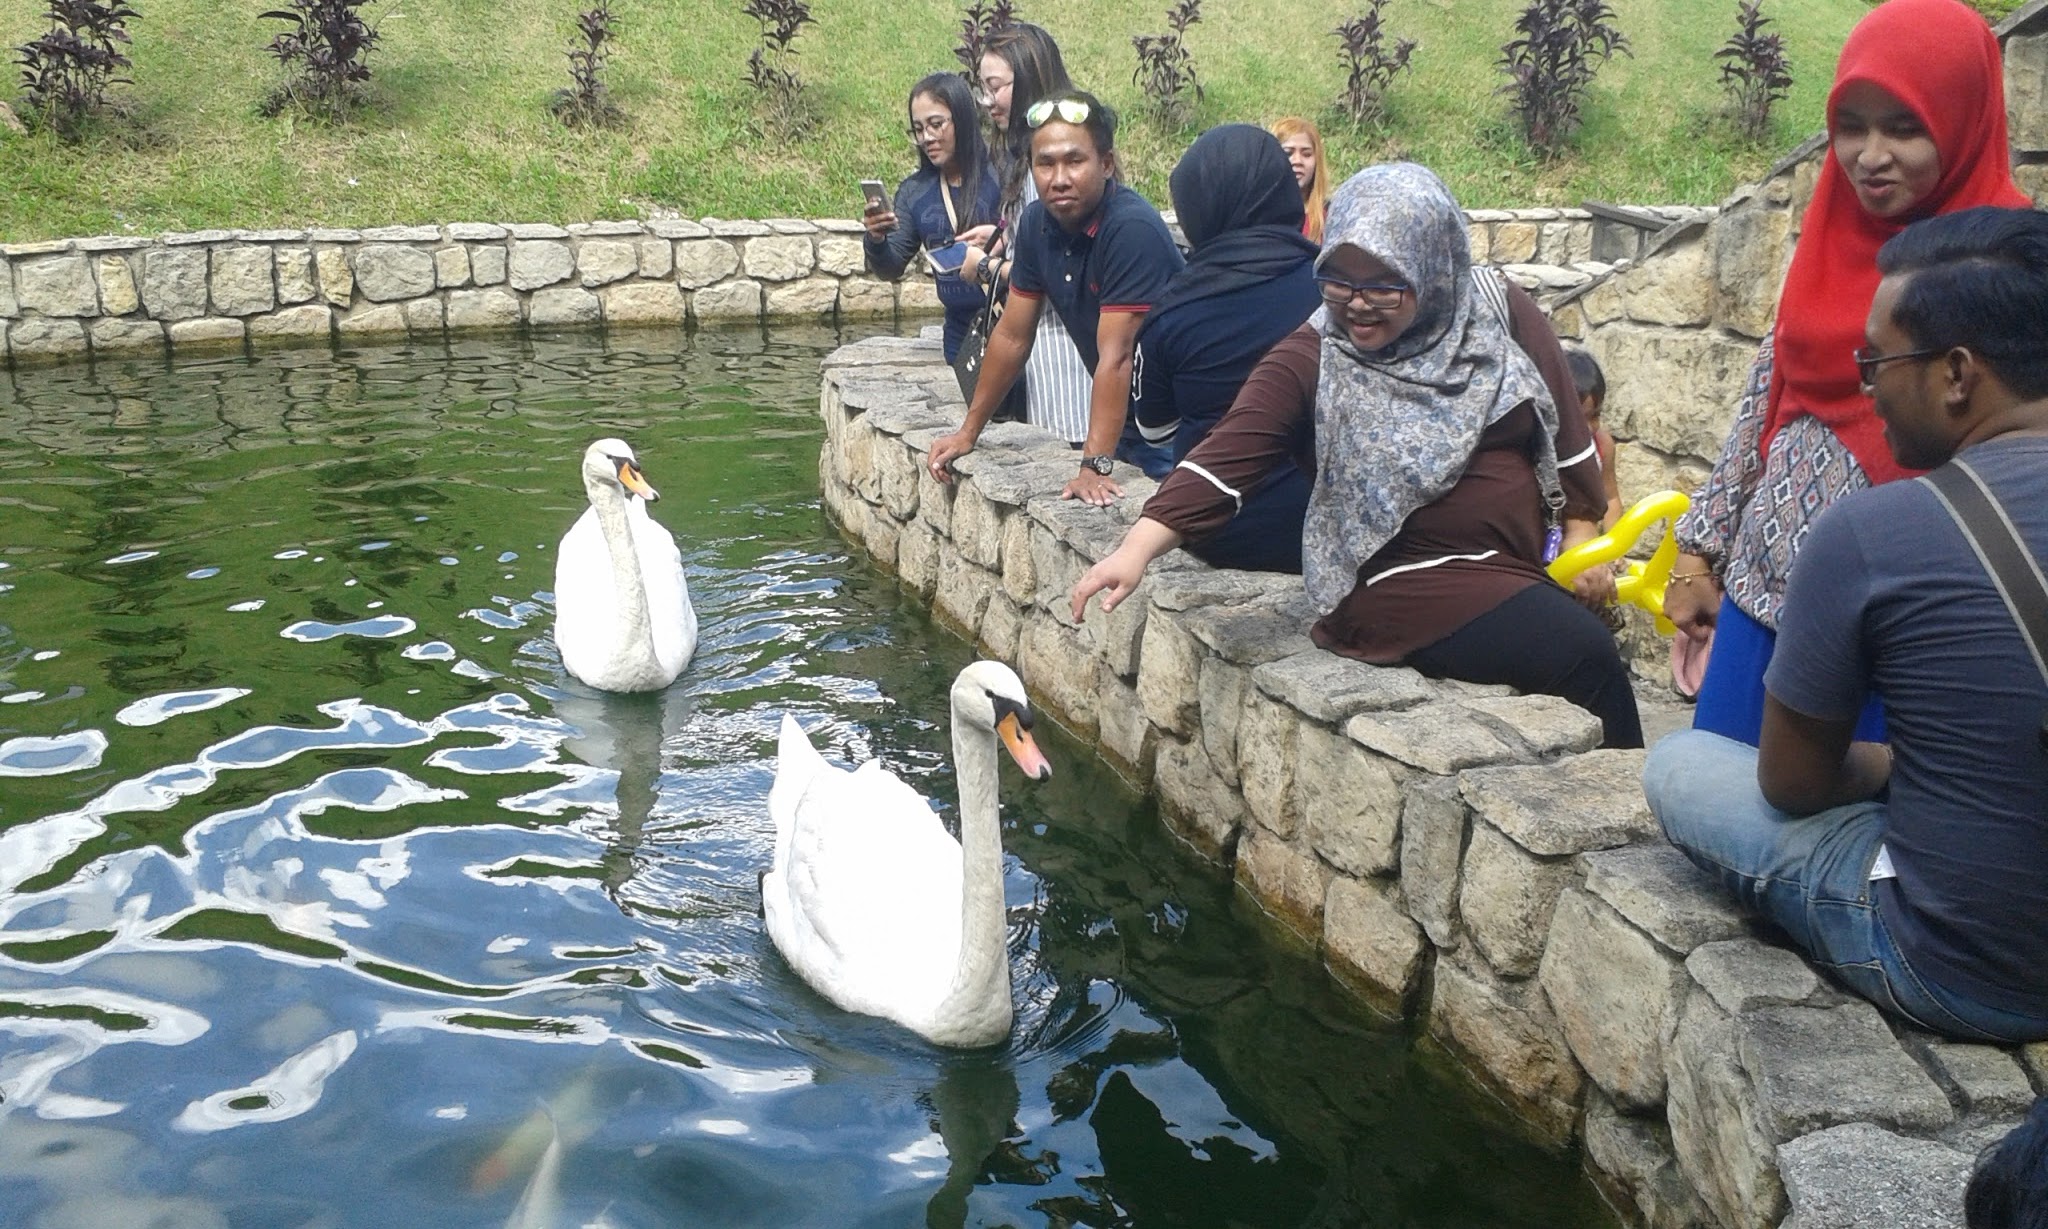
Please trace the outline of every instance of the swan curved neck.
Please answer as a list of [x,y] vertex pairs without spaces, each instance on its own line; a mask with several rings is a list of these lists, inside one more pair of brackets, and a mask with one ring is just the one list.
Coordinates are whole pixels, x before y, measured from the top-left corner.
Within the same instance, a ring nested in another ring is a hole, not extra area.
[[617,598],[622,650],[634,663],[651,671],[658,670],[648,602],[637,549],[627,514],[625,495],[616,487],[586,478],[585,487],[610,557]]
[[975,1021],[997,1041],[1008,1029],[1012,1013],[1002,866],[1002,851],[997,793],[997,754],[995,732],[962,717],[956,707],[952,717],[953,754],[961,806],[960,838],[962,853],[961,943],[955,978],[942,1015],[964,1022]]

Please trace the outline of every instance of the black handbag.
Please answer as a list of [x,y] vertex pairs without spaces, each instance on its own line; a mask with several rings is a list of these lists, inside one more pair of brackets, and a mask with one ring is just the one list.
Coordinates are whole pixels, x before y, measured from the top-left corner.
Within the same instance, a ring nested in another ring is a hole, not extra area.
[[[972,405],[988,343],[1001,314],[996,288],[991,286],[988,304],[978,313],[962,340],[953,363],[953,368],[964,399],[968,405]],[[1010,389],[993,414],[991,421],[1024,421],[1026,416],[1026,385],[1024,373],[1020,370]]]
[[[985,287],[986,302],[964,335],[952,364],[964,401],[971,407],[989,340],[1001,316],[1006,290],[1001,278]],[[1025,376],[1021,369],[1010,389],[992,415],[991,421],[1025,421],[1027,401]],[[959,228],[950,193],[942,184],[939,190],[950,222],[957,234]]]

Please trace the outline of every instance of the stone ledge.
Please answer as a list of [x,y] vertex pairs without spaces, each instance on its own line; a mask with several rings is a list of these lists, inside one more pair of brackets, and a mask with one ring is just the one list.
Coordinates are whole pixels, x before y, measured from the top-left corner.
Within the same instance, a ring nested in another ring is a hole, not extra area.
[[1035,697],[1127,778],[1156,790],[1162,822],[1323,957],[1333,977],[1383,1009],[1422,1013],[1430,1031],[1546,1136],[1562,1141],[1583,1130],[1588,1166],[1633,1222],[1659,1229],[1840,1225],[1843,1164],[1868,1144],[1871,1181],[1911,1225],[1950,1158],[2008,1124],[2048,1075],[2048,1049],[1957,1045],[1887,1024],[1870,1006],[1832,987],[1798,954],[1766,941],[1705,873],[1663,842],[1640,792],[1641,752],[1589,750],[1598,723],[1566,703],[1358,663],[1314,648],[1303,632],[1314,617],[1296,579],[1214,570],[1179,552],[1163,558],[1120,611],[1073,622],[1065,595],[1082,570],[1113,547],[1139,512],[1136,497],[1104,510],[1056,498],[1072,456],[1062,443],[1019,423],[992,428],[951,487],[931,482],[921,463],[931,440],[957,422],[962,410],[930,329],[919,339],[875,338],[842,348],[823,362],[821,501],[841,530],[987,652],[1018,664]]

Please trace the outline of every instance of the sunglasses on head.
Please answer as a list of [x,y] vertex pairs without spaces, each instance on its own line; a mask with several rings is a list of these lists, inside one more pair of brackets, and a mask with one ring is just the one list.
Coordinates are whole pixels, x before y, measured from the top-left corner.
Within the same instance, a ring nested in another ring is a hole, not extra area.
[[1046,123],[1056,114],[1064,122],[1076,125],[1084,124],[1092,114],[1088,102],[1074,98],[1042,99],[1027,110],[1025,118],[1028,126],[1034,130]]

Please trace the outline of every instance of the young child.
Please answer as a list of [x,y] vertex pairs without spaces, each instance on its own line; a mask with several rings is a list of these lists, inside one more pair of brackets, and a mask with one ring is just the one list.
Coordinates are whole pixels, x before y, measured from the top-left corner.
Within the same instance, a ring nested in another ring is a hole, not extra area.
[[1606,390],[1604,372],[1595,358],[1580,345],[1566,345],[1565,350],[1569,370],[1578,391],[1582,412],[1592,432],[1599,458],[1607,503],[1601,523],[1603,532],[1612,528],[1624,510],[1615,475],[1615,441],[1600,421]]

